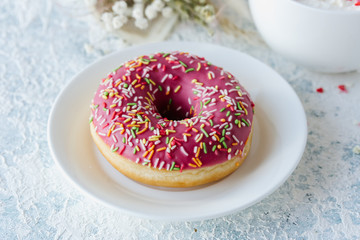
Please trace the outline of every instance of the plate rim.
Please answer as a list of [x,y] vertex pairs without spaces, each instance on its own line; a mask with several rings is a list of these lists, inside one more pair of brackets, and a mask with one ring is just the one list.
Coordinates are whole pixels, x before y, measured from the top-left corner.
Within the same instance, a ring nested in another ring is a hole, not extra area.
[[[133,216],[154,220],[177,221],[192,221],[216,218],[238,212],[251,206],[263,200],[276,191],[292,174],[302,158],[307,142],[308,132],[306,115],[301,101],[295,91],[287,81],[277,72],[266,64],[255,58],[243,52],[230,48],[210,43],[193,42],[183,41],[166,41],[164,42],[159,42],[134,46],[120,50],[104,56],[91,63],[86,66],[79,72],[70,78],[69,82],[63,87],[55,99],[50,112],[47,124],[47,134],[48,144],[51,155],[57,166],[66,177],[71,182],[82,192],[99,202]],[[209,213],[194,217],[178,217],[170,218],[166,216],[164,217],[158,215],[152,216],[131,210],[125,207],[114,204],[103,199],[82,185],[69,175],[58,158],[56,152],[56,146],[54,146],[52,141],[54,117],[58,105],[65,92],[67,92],[80,76],[101,63],[123,52],[141,48],[151,48],[146,51],[148,51],[161,45],[163,46],[180,45],[184,47],[189,46],[193,47],[199,44],[220,49],[228,49],[254,61],[257,65],[261,65],[277,76],[278,80],[283,82],[290,89],[295,101],[297,102],[301,108],[302,126],[302,143],[301,147],[299,146],[296,160],[294,160],[292,166],[283,177],[281,181],[280,180],[255,200],[243,205],[214,214]]]

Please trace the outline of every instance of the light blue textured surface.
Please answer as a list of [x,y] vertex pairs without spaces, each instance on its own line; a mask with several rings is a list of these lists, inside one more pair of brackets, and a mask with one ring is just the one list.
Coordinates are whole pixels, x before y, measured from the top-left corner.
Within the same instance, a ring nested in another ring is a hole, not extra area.
[[[82,3],[63,6],[62,2],[40,1],[19,1],[5,0],[0,3],[0,191],[0,239],[213,239],[360,239],[360,156],[351,151],[356,145],[360,145],[360,73],[329,75],[313,73],[284,59],[267,48],[253,31],[253,26],[248,22],[241,23],[249,32],[238,37],[229,36],[219,31],[211,38],[202,27],[191,24],[179,24],[169,39],[211,42],[240,50],[260,59],[280,73],[293,87],[303,103],[308,119],[308,142],[303,158],[294,173],[278,190],[266,199],[243,211],[224,217],[205,221],[168,223],[139,219],[104,206],[83,195],[62,176],[49,153],[46,133],[48,115],[56,96],[75,74],[109,50],[120,49],[121,45],[103,46],[104,42],[118,44],[117,40],[110,37],[106,40],[92,43],[95,50],[88,55],[83,47],[94,37],[91,29],[84,21],[85,11],[78,10]],[[336,87],[340,84],[346,84],[349,93],[343,93]],[[317,87],[323,87],[325,92],[321,94],[315,92]]]

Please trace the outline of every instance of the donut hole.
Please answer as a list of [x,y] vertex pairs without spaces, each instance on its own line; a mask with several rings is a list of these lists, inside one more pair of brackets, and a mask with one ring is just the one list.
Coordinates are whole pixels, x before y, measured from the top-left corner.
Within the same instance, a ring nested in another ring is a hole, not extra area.
[[159,112],[163,119],[164,118],[165,118],[169,120],[183,120],[187,118],[192,117],[191,114],[186,114],[190,112],[190,106],[187,104],[182,103],[178,101],[173,101],[170,97],[168,101],[163,101],[160,103],[156,104]]

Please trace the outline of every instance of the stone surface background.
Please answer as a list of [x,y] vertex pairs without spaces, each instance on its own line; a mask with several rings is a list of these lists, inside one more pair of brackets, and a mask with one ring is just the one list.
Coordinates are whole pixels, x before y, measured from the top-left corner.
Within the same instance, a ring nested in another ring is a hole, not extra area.
[[[57,95],[76,73],[103,55],[128,46],[124,42],[103,32],[92,19],[81,1],[22,1],[2,0],[0,7],[0,239],[290,239],[360,239],[360,155],[353,152],[354,147],[360,144],[360,72],[330,75],[314,73],[283,58],[268,48],[257,34],[250,19],[241,19],[235,11],[228,17],[247,32],[238,36],[228,35],[218,29],[212,37],[201,27],[192,23],[182,23],[169,35],[169,40],[211,42],[242,51],[259,59],[279,72],[293,87],[304,105],[308,122],[308,142],[301,162],[289,179],[269,197],[247,209],[228,216],[205,221],[168,223],[141,219],[127,215],[94,201],[80,192],[64,178],[51,157],[47,142],[47,121],[53,103]],[[339,84],[345,84],[349,92],[343,92],[338,89]],[[318,87],[325,89],[323,94],[315,92]]]

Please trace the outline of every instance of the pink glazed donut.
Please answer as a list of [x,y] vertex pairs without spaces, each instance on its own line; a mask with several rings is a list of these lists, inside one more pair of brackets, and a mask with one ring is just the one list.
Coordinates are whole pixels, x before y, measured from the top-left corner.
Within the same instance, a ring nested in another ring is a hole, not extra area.
[[116,69],[102,80],[91,105],[90,130],[95,143],[106,159],[119,171],[130,178],[149,185],[168,187],[188,187],[200,185],[216,181],[225,177],[237,169],[245,159],[250,149],[253,129],[253,124],[254,105],[248,93],[231,74],[200,57],[185,52],[171,52],[142,56],[127,62]]

